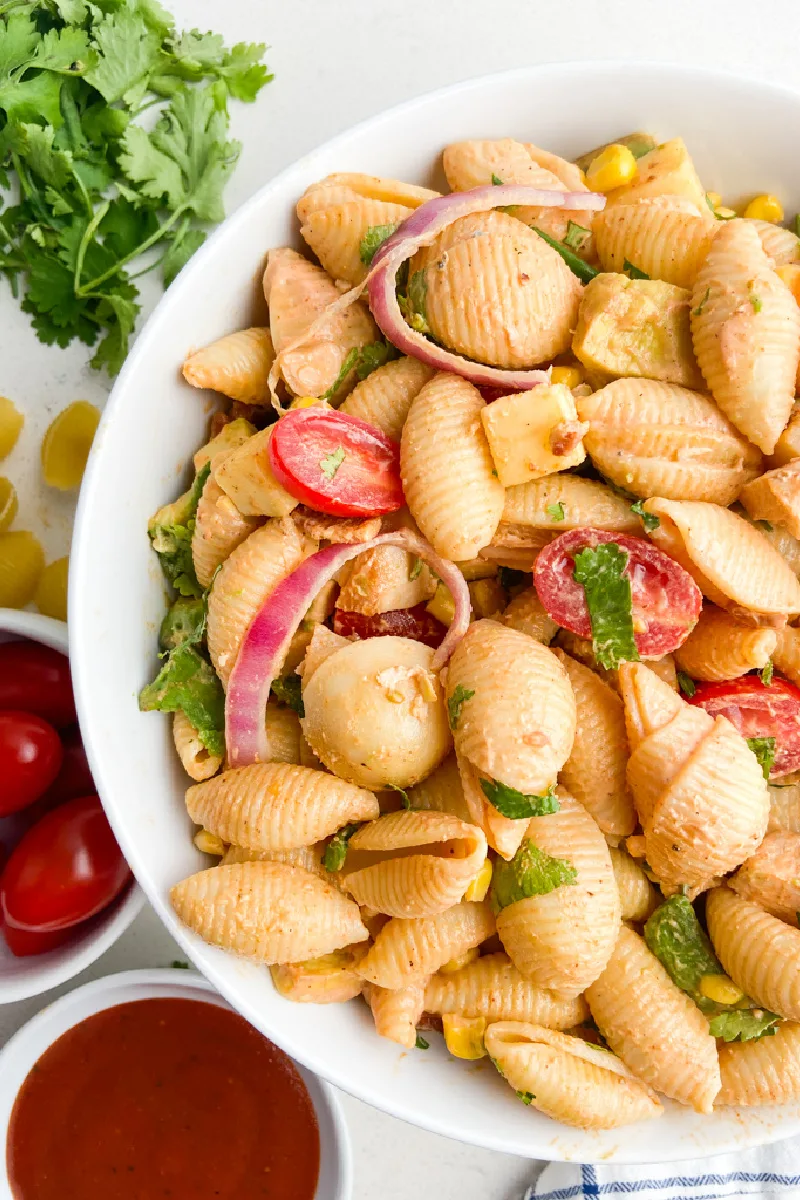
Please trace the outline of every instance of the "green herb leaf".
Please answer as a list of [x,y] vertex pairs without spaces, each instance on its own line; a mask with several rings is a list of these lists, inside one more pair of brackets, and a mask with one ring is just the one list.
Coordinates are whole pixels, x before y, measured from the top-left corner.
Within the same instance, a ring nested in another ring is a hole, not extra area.
[[708,207],[712,214],[715,214],[715,208],[713,203],[708,193],[705,193],[705,200]]
[[207,612],[204,598],[179,597],[167,612],[162,621],[159,633],[159,645],[161,650],[166,653],[184,644],[195,645],[203,641],[205,634]]
[[566,244],[559,241],[535,226],[532,226],[533,230],[555,250],[556,250],[575,275],[584,283],[588,283],[599,274],[598,270],[587,263],[572,251]]
[[427,1050],[429,1047],[429,1042],[424,1038],[420,1034],[416,1034],[415,1048],[422,1050]]
[[709,284],[706,291],[698,304],[692,311],[692,315],[699,316],[702,312],[710,297],[711,288]]
[[575,251],[579,251],[591,234],[590,230],[570,220],[569,219],[566,233],[563,240],[563,244],[567,247]]
[[568,860],[553,857],[541,850],[530,839],[524,839],[512,860],[508,861],[499,858],[494,862],[490,898],[492,907],[495,913],[512,904],[532,896],[547,894],[561,886],[574,886],[577,881],[577,871]]
[[546,815],[559,811],[560,806],[553,786],[543,795],[527,795],[499,782],[481,778],[480,783],[485,796],[501,815],[514,819]]
[[398,222],[373,226],[369,226],[359,242],[359,259],[366,267],[371,265],[375,254],[382,243],[394,233],[398,227]]
[[749,299],[752,307],[755,313],[759,313],[762,309],[763,305],[760,297],[750,291],[749,295]]
[[754,754],[760,765],[765,779],[768,781],[771,769],[775,761],[776,745],[776,737],[755,737],[746,739],[748,746]]
[[160,44],[159,36],[133,7],[126,6],[109,13],[93,25],[94,46],[98,53],[98,61],[86,74],[85,79],[111,104],[127,96],[133,104],[139,103],[143,97],[149,75],[156,65]]
[[689,698],[694,697],[696,690],[696,685],[689,675],[682,671],[677,671],[676,674],[678,686],[680,691]]
[[333,480],[346,457],[343,447],[339,446],[336,450],[329,453],[320,461],[319,466],[323,474],[329,481]]
[[757,1040],[764,1036],[774,1035],[781,1020],[779,1016],[764,1009],[755,1008],[753,1009],[736,1009],[724,1011],[709,1018],[709,1030],[711,1035],[726,1042]]
[[398,302],[408,324],[416,331],[423,334],[430,333],[426,312],[426,299],[428,287],[425,268],[415,272],[410,278],[405,294],[398,294]]
[[649,280],[650,276],[645,272],[641,270],[628,260],[624,258],[623,269],[623,273],[627,274],[631,279],[644,280]]
[[532,1101],[536,1098],[534,1094],[529,1091],[518,1091],[515,1092],[517,1096],[525,1105],[531,1105]]
[[447,701],[449,723],[452,731],[455,731],[459,722],[463,705],[473,697],[475,693],[474,690],[466,689],[459,683]]
[[410,810],[412,806],[407,791],[398,785],[390,784],[386,784],[385,786],[387,790],[393,790],[400,794],[404,809]]
[[211,666],[192,644],[187,641],[174,648],[153,682],[142,689],[139,698],[140,711],[182,711],[197,731],[200,740],[209,753],[222,756],[225,750],[224,729],[224,694],[220,680]]
[[355,367],[359,380],[363,381],[375,370],[398,356],[398,351],[388,341],[380,340],[360,347]]
[[301,717],[305,717],[305,712],[301,689],[301,677],[294,673],[290,673],[274,679],[271,685],[271,692],[278,701],[294,710]]
[[409,581],[414,581],[420,574],[423,566],[423,562],[421,558],[417,556],[414,556],[408,571],[408,577]]
[[203,230],[186,227],[182,234],[172,239],[162,261],[161,268],[164,286],[168,287],[191,258],[206,240],[207,233]]
[[346,858],[349,841],[359,828],[361,823],[352,823],[344,826],[332,837],[327,846],[323,856],[322,863],[326,870],[331,873],[339,872],[343,868]]
[[547,514],[555,520],[562,521],[565,519],[565,510],[563,504],[560,502],[548,505],[545,510]]
[[761,670],[760,675],[761,682],[765,687],[769,687],[772,683],[774,671],[774,662],[770,659]]
[[607,669],[616,669],[622,661],[640,661],[633,630],[631,584],[624,572],[629,555],[615,543],[601,543],[594,548],[586,547],[574,556],[574,579],[583,586],[592,629],[593,652],[599,664]]
[[492,185],[499,186],[503,186],[503,180],[499,178],[496,174],[492,173],[491,177],[491,181]]
[[639,500],[631,505],[631,511],[640,517],[643,523],[646,532],[650,532],[660,526],[660,518],[656,515],[644,509],[644,500]]

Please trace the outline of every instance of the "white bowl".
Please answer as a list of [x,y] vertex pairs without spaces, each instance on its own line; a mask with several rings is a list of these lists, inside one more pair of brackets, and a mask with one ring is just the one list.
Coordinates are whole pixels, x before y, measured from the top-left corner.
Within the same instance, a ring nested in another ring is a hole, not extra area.
[[[228,1008],[227,1003],[200,974],[166,968],[123,972],[93,981],[66,994],[23,1026],[0,1052],[0,1200],[13,1200],[6,1169],[5,1137],[16,1095],[34,1064],[57,1038],[90,1015],[123,1003],[151,998],[177,997],[198,1000]],[[352,1157],[347,1128],[338,1098],[330,1087],[298,1064],[298,1069],[311,1098],[317,1118],[320,1138],[320,1171],[315,1200],[350,1200],[352,1185]]]
[[363,1004],[317,1007],[289,1003],[273,991],[267,972],[207,946],[179,925],[168,903],[168,888],[206,863],[192,846],[182,794],[186,782],[173,752],[167,720],[137,710],[136,693],[156,670],[156,633],[164,608],[164,587],[146,535],[147,517],[181,488],[192,452],[204,437],[207,414],[196,393],[181,382],[178,368],[187,351],[265,315],[255,300],[264,251],[297,237],[293,205],[306,186],[330,172],[357,170],[428,183],[445,143],[463,138],[513,136],[570,156],[632,129],[648,129],[662,137],[685,136],[706,186],[730,198],[749,192],[776,192],[789,210],[800,201],[800,159],[796,151],[800,97],[787,91],[713,72],[655,64],[556,64],[480,79],[417,99],[362,124],[305,157],[269,183],[216,233],[169,290],[134,347],[103,416],[80,497],[70,584],[71,642],[77,697],[93,771],[112,824],[139,880],[173,936],[233,1005],[288,1052],[327,1079],[387,1112],[443,1134],[501,1151],[540,1158],[633,1163],[695,1157],[780,1139],[800,1130],[800,1106],[700,1116],[671,1104],[661,1120],[607,1133],[585,1133],[561,1126],[522,1105],[490,1066],[471,1069],[447,1056],[435,1037],[429,1051],[407,1053],[374,1035]]
[[[90,921],[82,931],[62,947],[37,956],[14,957],[0,934],[0,1004],[15,1002],[39,994],[66,982],[92,963],[117,940],[144,906],[144,895],[135,882],[113,905]],[[0,641],[24,639],[40,642],[66,655],[68,651],[67,624],[39,614],[20,610],[0,608]],[[21,817],[0,818],[0,841],[8,847],[16,840],[22,824]]]

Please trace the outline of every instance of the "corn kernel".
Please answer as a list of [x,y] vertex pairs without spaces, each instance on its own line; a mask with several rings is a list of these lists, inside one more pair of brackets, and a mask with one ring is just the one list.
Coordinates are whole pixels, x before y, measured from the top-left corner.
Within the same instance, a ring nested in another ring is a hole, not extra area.
[[784,218],[784,210],[778,198],[771,194],[762,194],[753,198],[745,208],[744,217],[752,219],[757,219],[773,223],[780,223]]
[[442,1021],[444,1038],[448,1051],[455,1057],[468,1060],[476,1060],[486,1056],[484,1037],[487,1020],[483,1017],[469,1018],[456,1014],[442,1014]]
[[554,366],[551,371],[551,384],[563,384],[571,389],[578,386],[583,383],[585,378],[583,370],[578,365],[572,365],[568,366]]
[[0,396],[0,461],[9,455],[16,443],[24,423],[24,417],[7,397]]
[[798,304],[800,304],[800,264],[784,264],[776,268],[776,272],[792,293]]
[[722,205],[722,197],[718,192],[710,191],[706,193],[707,200],[710,206],[715,210]]
[[205,828],[201,828],[195,835],[193,841],[197,849],[206,854],[217,856],[222,856],[225,852],[226,846],[222,839]]
[[702,995],[716,1003],[731,1005],[739,1003],[744,998],[744,993],[728,976],[720,974],[704,975],[699,982],[699,989]]
[[65,556],[47,565],[42,572],[34,596],[34,602],[41,613],[61,621],[67,621],[67,586],[68,580],[69,558]]
[[606,147],[591,163],[586,173],[586,181],[589,188],[594,191],[607,192],[630,183],[637,174],[637,162],[630,149],[616,142]]
[[443,583],[439,582],[434,596],[426,606],[426,610],[444,625],[450,625],[455,616],[455,607],[453,599],[449,591]]
[[44,565],[44,554],[40,544],[33,534],[27,531],[15,531],[0,534],[0,607],[24,608],[32,599]]
[[100,416],[98,409],[86,401],[76,401],[60,413],[51,424],[45,434],[41,448],[41,460],[45,482],[50,486],[63,490],[70,490],[80,485]]
[[324,399],[311,396],[301,396],[293,399],[290,405],[290,409],[301,409],[311,407],[318,404],[321,404],[326,407],[330,407]]
[[474,947],[457,957],[448,961],[439,968],[439,972],[447,974],[456,972],[467,966],[479,957],[479,951],[477,947]]
[[471,582],[468,585],[473,611],[477,618],[488,618],[497,614],[505,607],[506,601],[505,592],[497,578],[483,579]]
[[485,899],[487,893],[491,882],[492,874],[492,861],[487,857],[484,861],[479,871],[473,879],[466,890],[463,899],[466,901],[481,901]]
[[18,500],[16,490],[10,480],[4,477],[0,477],[0,532],[7,530],[13,522],[18,510]]

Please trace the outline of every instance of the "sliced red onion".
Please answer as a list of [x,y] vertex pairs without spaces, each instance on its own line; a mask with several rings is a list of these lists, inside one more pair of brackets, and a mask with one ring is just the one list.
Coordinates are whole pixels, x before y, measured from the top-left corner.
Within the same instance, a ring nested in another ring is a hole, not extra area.
[[316,595],[347,561],[379,545],[397,545],[425,561],[448,588],[454,600],[455,614],[446,636],[432,659],[432,669],[442,668],[469,625],[471,607],[467,583],[456,565],[440,557],[427,542],[407,530],[381,534],[371,541],[358,544],[334,544],[313,554],[275,588],[256,615],[247,630],[229,681],[226,699],[226,741],[229,760],[232,767],[268,760],[269,750],[265,724],[265,711],[272,684],[286,655],[293,636]]
[[434,198],[416,209],[377,250],[367,280],[370,310],[383,335],[401,352],[416,358],[432,368],[458,374],[477,386],[501,387],[506,390],[525,390],[549,381],[549,370],[510,370],[492,367],[469,360],[436,344],[414,330],[406,322],[396,299],[396,277],[399,269],[418,249],[433,242],[442,231],[460,217],[509,205],[517,205],[585,210],[601,210],[606,202],[605,196],[590,192],[561,192],[514,185],[493,185]]

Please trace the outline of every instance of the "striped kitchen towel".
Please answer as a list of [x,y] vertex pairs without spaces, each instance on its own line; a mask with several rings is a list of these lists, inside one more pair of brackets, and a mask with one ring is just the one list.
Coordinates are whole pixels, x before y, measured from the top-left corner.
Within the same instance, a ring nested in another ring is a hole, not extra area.
[[737,1200],[741,1197],[758,1196],[770,1200],[800,1200],[800,1139],[795,1138],[766,1146],[725,1156],[659,1165],[624,1167],[554,1163],[548,1164],[522,1200],[582,1200],[586,1198],[631,1196],[638,1200]]

